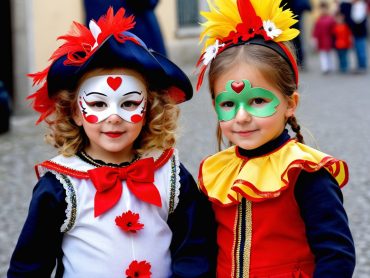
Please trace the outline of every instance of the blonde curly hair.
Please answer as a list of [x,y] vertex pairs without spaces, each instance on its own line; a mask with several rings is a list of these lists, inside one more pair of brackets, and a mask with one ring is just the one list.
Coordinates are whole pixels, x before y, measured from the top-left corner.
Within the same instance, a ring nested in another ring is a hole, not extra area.
[[[148,90],[147,106],[145,114],[145,122],[140,134],[134,143],[134,148],[138,155],[144,154],[154,150],[164,150],[174,146],[177,138],[176,135],[178,125],[179,109],[173,100],[169,97],[166,90],[162,90],[158,91]],[[61,90],[52,98],[55,102],[55,112],[46,119],[48,131],[45,137],[46,142],[58,149],[59,154],[66,156],[72,156],[78,152],[84,150],[89,144],[89,140],[83,128],[77,125],[73,118],[79,112],[77,104],[78,90],[71,91]],[[113,72],[116,70],[99,69],[101,70],[94,70],[86,74],[81,78],[77,87],[85,80],[91,76],[95,75],[98,73]]]

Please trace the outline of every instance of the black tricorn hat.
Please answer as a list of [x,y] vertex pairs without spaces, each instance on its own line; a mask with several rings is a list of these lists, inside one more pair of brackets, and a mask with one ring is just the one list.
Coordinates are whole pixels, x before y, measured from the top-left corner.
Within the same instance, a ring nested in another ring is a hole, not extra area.
[[114,16],[113,9],[109,8],[107,14],[101,17],[97,22],[91,21],[89,30],[85,25],[74,22],[75,29],[68,34],[58,38],[67,41],[55,51],[51,57],[52,64],[43,71],[29,76],[33,78],[35,85],[46,79],[42,87],[29,97],[34,99],[33,108],[42,114],[38,122],[43,120],[54,111],[53,97],[59,90],[74,90],[80,78],[87,72],[96,68],[130,68],[138,71],[148,80],[149,89],[158,90],[169,95],[177,104],[189,100],[193,95],[193,89],[189,78],[179,67],[166,57],[148,48],[140,38],[128,31],[134,26],[133,16],[124,17],[125,10],[121,8]]

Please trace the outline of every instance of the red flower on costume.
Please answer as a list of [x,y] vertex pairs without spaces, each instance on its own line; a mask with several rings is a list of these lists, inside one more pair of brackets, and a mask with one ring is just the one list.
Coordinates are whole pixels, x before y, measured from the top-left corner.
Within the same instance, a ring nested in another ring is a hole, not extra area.
[[143,229],[144,225],[145,224],[139,223],[139,219],[140,217],[138,213],[133,213],[133,212],[129,210],[121,215],[122,216],[117,216],[115,220],[117,226],[119,226],[123,231],[128,232],[136,233],[139,230]]
[[136,260],[132,261],[125,273],[127,278],[136,278],[134,277],[143,278],[150,278],[151,276],[151,271],[150,273],[151,266],[149,262],[143,261],[137,262],[139,261]]

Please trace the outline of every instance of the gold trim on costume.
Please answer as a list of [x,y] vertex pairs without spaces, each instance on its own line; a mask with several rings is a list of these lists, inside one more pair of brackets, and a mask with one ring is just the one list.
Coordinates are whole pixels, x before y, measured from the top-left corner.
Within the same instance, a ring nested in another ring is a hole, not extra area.
[[[236,245],[235,256],[233,262],[233,267],[232,272],[236,278],[243,277],[249,278],[250,268],[250,256],[252,240],[252,203],[244,198],[238,206],[238,213],[237,230],[236,228],[237,233],[235,236],[237,244]],[[244,247],[242,251],[241,248],[242,243],[241,238],[244,233],[244,241],[243,243]],[[242,223],[243,219],[243,215],[245,215],[245,223]],[[240,266],[244,270],[240,274]],[[243,225],[245,228],[245,230],[242,230]]]
[[240,257],[241,249],[240,251],[241,241],[241,236],[242,232],[241,227],[242,226],[240,222],[241,222],[242,218],[242,204],[239,204],[238,207],[238,212],[237,214],[238,218],[236,222],[237,224],[237,229],[235,229],[236,233],[235,238],[236,238],[235,255],[233,261],[234,270],[233,271],[233,276],[235,272],[235,278],[240,277],[240,270],[239,272],[240,266]]
[[299,143],[292,139],[286,142],[283,146],[268,154],[249,159],[239,156],[235,146],[229,148],[225,150],[207,158],[202,164],[200,175],[201,186],[212,201],[222,205],[230,205],[239,203],[243,197],[251,201],[263,201],[269,199],[278,197],[282,191],[286,190],[292,181],[294,181],[301,170],[309,172],[314,172],[323,168],[329,172],[336,180],[340,187],[344,186],[348,181],[348,170],[346,162],[333,157],[303,144]]
[[252,202],[246,200],[246,212],[245,210],[246,216],[246,224],[245,222],[246,229],[245,234],[246,232],[245,238],[245,242],[243,256],[243,260],[244,268],[243,266],[244,272],[244,277],[249,277],[250,263],[251,252],[252,238]]

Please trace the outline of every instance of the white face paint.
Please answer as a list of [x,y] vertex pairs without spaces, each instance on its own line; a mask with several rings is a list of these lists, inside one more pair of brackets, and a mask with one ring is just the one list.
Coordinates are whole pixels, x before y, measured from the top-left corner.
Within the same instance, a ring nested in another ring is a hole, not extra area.
[[146,105],[147,93],[146,87],[142,80],[129,75],[102,75],[89,78],[82,83],[79,90],[79,107],[84,118],[90,123],[97,123],[106,119],[111,115],[115,114],[121,117],[122,119],[132,123],[140,122],[143,118]]

